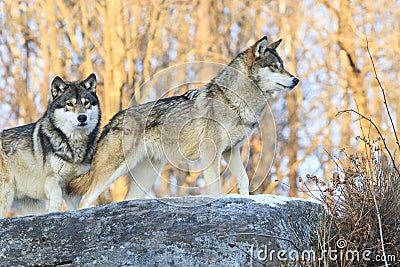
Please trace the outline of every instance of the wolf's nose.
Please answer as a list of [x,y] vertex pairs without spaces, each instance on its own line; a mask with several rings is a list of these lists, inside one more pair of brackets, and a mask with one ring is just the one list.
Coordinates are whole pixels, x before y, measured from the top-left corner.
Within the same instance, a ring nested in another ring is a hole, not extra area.
[[78,115],[77,120],[81,123],[83,123],[87,121],[87,116],[83,114],[79,114],[81,115]]
[[297,85],[299,83],[299,79],[295,77],[292,79],[292,83],[295,85]]

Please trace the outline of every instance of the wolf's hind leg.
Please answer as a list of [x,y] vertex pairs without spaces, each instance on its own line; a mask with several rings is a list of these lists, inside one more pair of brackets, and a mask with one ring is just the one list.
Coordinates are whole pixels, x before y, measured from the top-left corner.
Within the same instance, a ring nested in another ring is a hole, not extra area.
[[203,172],[204,174],[204,178],[206,182],[208,193],[211,197],[219,197],[223,194],[221,192],[220,177],[219,179],[220,171],[219,160],[214,160],[210,165],[206,167]]
[[77,210],[79,206],[79,203],[81,199],[81,197],[76,195],[71,195],[65,194],[64,197],[65,202],[69,210]]
[[138,163],[134,168],[130,170],[130,175],[131,181],[129,190],[125,200],[138,199],[143,199],[146,195],[150,195],[149,192],[156,180],[160,173],[164,163],[159,161],[153,161],[149,159],[145,159]]
[[221,191],[220,176],[220,161],[221,155],[219,151],[217,151],[216,147],[213,140],[209,139],[206,139],[201,142],[200,146],[201,156],[201,161],[203,169],[204,177],[207,187],[209,195],[213,197],[218,197],[222,195]]
[[228,165],[227,166],[227,167],[232,174],[236,179],[238,184],[239,193],[243,195],[249,195],[249,179],[246,172],[241,159],[240,151],[240,147],[236,146],[230,150],[223,153],[223,156]]
[[92,203],[97,199],[100,194],[118,178],[123,175],[127,174],[128,170],[125,162],[124,162],[118,166],[114,167],[104,165],[99,168],[95,168],[96,166],[92,167],[94,172],[91,172],[92,177],[92,183],[89,189],[83,196],[79,206],[79,209],[89,208]]

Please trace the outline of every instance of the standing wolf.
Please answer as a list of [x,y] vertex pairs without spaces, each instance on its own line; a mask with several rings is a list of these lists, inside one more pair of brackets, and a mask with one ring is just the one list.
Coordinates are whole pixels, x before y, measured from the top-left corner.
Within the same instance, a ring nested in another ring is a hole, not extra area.
[[263,37],[247,50],[241,53],[208,84],[200,88],[189,91],[185,94],[131,107],[116,114],[105,128],[99,140],[95,153],[91,170],[86,174],[70,183],[70,190],[80,194],[85,193],[79,208],[88,208],[104,189],[119,177],[130,172],[133,178],[126,199],[141,198],[148,192],[158,176],[163,165],[167,162],[200,160],[203,167],[204,177],[208,187],[208,193],[213,196],[221,195],[219,178],[221,155],[226,160],[228,169],[238,179],[239,193],[249,195],[249,181],[240,157],[240,146],[251,134],[256,127],[266,105],[266,101],[274,92],[292,90],[300,81],[285,70],[281,59],[276,50],[282,40],[268,44],[267,37]]
[[99,103],[96,93],[96,76],[92,73],[88,78],[82,81],[65,82],[59,77],[54,78],[51,85],[52,99],[44,115],[35,123],[4,130],[0,134],[0,217],[4,217],[5,213],[10,209],[12,205],[24,213],[43,213],[45,209],[45,199],[49,199],[49,212],[62,211],[62,196],[70,208],[77,208],[79,201],[79,197],[68,194],[65,189],[69,181],[81,175],[89,170],[94,151],[94,147],[97,139],[101,117]]

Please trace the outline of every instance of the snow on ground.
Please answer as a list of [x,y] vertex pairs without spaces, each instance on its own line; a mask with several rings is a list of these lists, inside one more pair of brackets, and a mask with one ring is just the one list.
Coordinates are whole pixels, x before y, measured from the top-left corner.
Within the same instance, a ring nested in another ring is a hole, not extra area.
[[276,207],[278,203],[279,204],[285,204],[290,201],[306,201],[320,204],[322,203],[314,199],[305,199],[292,197],[282,196],[272,195],[268,194],[250,195],[247,196],[238,194],[228,194],[223,197],[225,198],[243,198],[250,199],[258,203],[268,205],[272,207]]

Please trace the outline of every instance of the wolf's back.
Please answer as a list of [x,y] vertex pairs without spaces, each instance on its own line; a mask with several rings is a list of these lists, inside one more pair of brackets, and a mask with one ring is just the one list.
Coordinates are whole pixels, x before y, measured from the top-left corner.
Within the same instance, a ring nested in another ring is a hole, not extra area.
[[0,134],[1,148],[7,156],[8,155],[17,152],[22,149],[23,150],[33,151],[33,138],[34,140],[33,134],[37,123],[31,123],[31,124],[3,130]]

